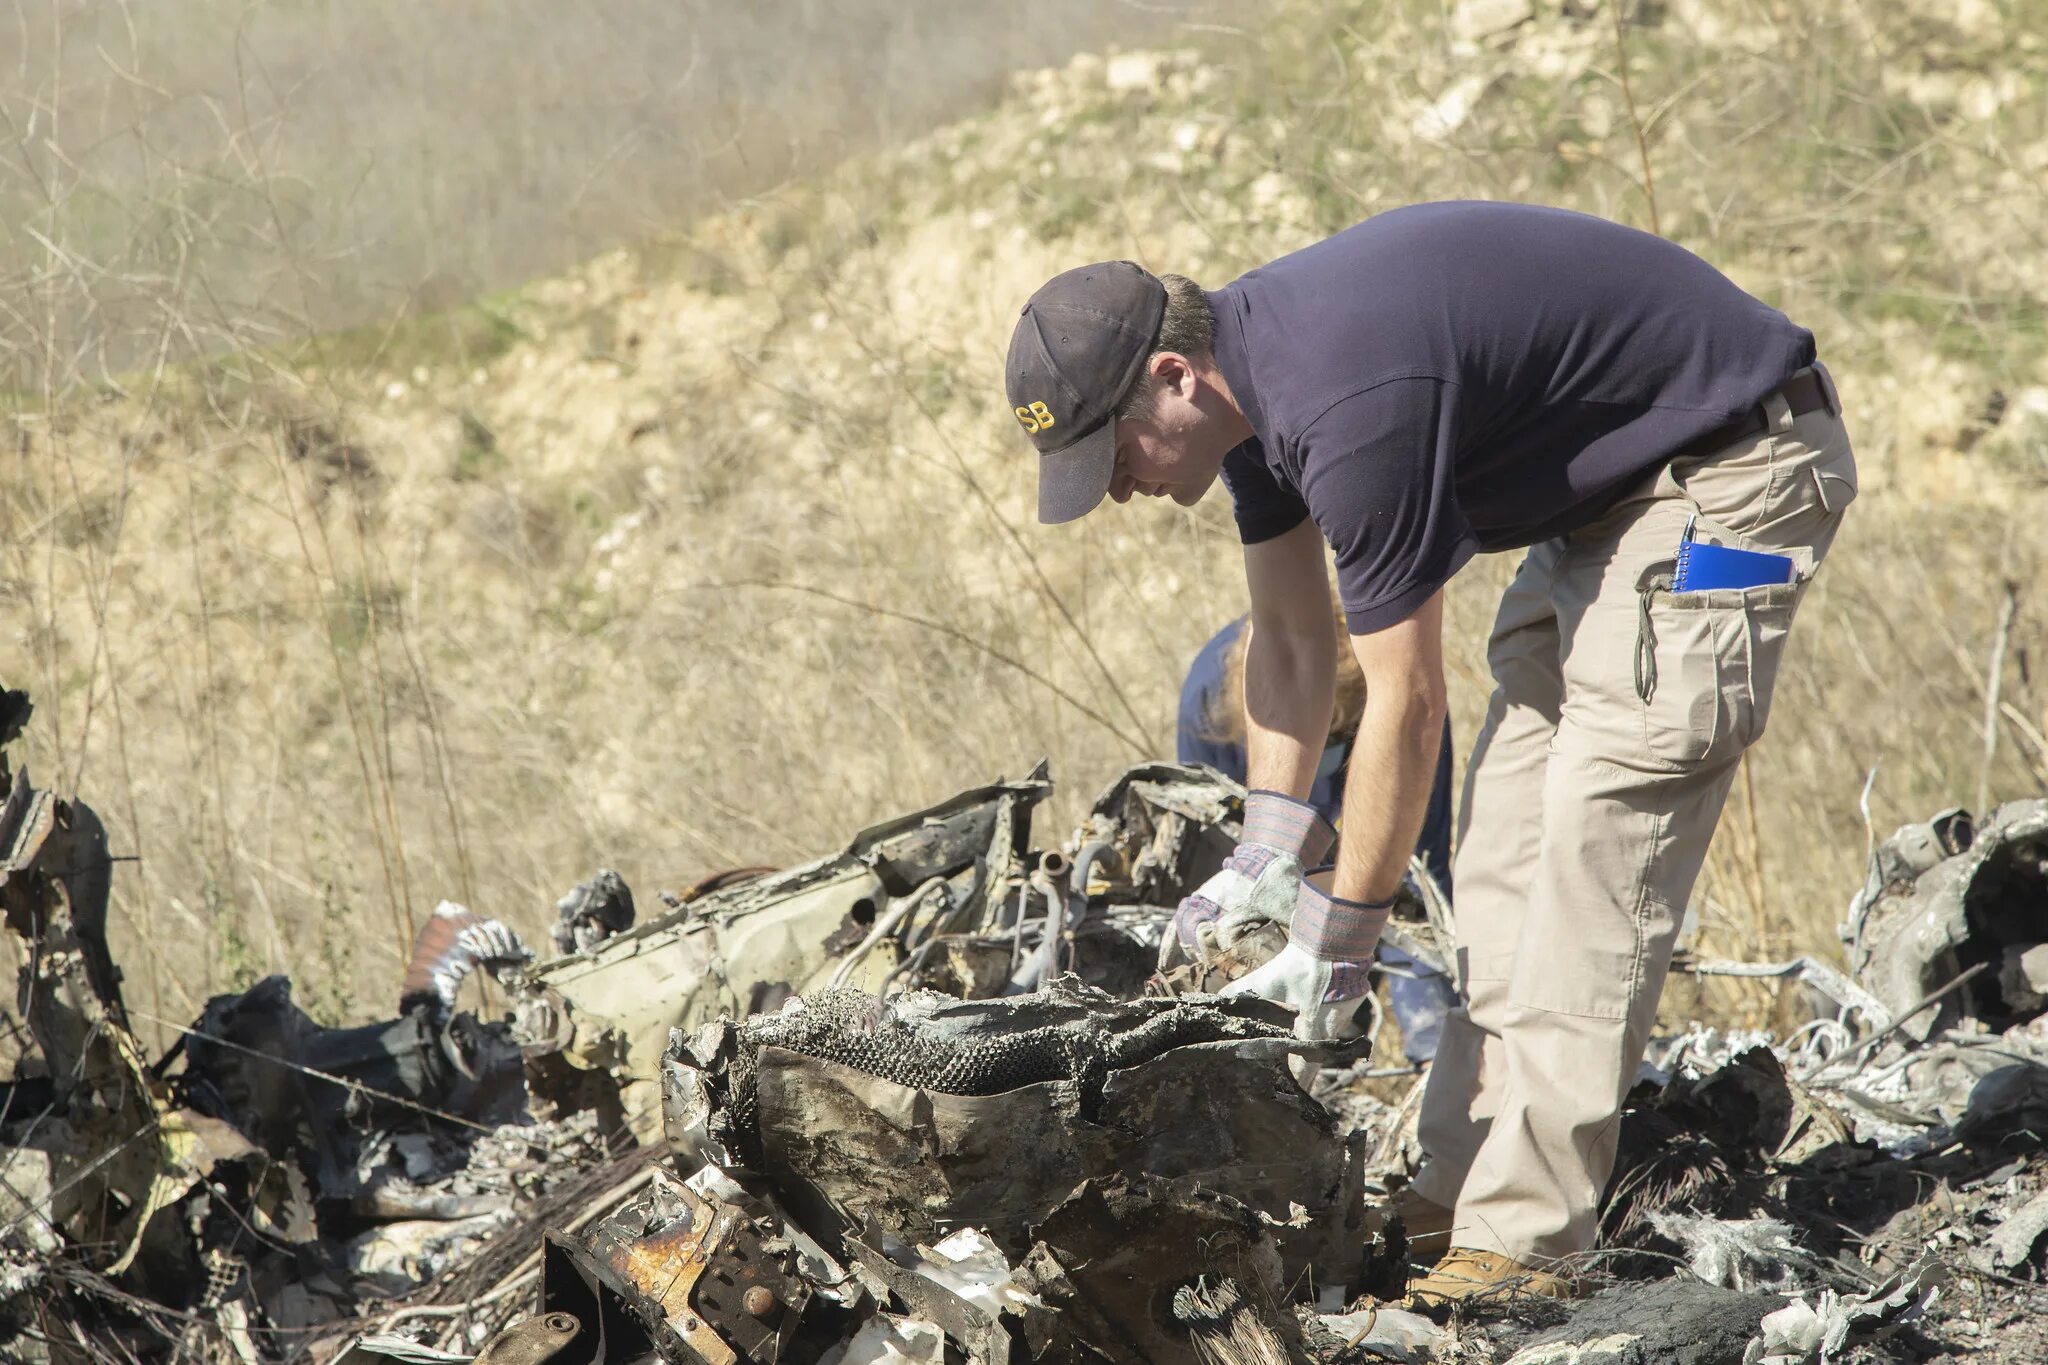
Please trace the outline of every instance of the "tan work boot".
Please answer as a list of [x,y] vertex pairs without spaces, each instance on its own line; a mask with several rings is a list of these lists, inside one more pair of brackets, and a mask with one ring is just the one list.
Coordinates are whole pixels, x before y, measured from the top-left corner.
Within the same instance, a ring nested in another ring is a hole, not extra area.
[[1407,1242],[1410,1259],[1427,1264],[1434,1263],[1449,1250],[1455,1211],[1422,1196],[1411,1186],[1403,1188],[1387,1205],[1384,1211],[1387,1216],[1399,1218]]
[[1564,1299],[1572,1297],[1571,1284],[1559,1275],[1527,1266],[1489,1250],[1453,1247],[1426,1276],[1410,1285],[1404,1307],[1436,1316],[1477,1302],[1500,1307],[1519,1299],[1535,1298]]

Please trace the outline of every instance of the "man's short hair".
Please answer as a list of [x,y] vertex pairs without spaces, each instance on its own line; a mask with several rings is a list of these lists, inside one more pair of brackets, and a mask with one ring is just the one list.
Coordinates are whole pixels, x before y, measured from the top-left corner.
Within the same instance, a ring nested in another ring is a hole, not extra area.
[[1116,417],[1140,419],[1149,417],[1153,411],[1156,397],[1149,370],[1150,355],[1173,353],[1193,358],[1207,358],[1212,354],[1214,341],[1214,317],[1204,290],[1191,279],[1174,273],[1158,276],[1167,296],[1158,339],[1138,377],[1117,409]]

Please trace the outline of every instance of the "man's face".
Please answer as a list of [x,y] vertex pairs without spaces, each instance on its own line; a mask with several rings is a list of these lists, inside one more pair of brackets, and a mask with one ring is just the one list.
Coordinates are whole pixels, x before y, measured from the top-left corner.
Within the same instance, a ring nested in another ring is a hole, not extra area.
[[1116,419],[1116,462],[1108,496],[1120,505],[1136,494],[1152,497],[1169,497],[1183,507],[1196,505],[1216,479],[1226,452],[1216,434],[1216,424],[1199,404],[1194,381],[1183,369],[1179,375],[1157,376],[1150,411],[1141,415]]

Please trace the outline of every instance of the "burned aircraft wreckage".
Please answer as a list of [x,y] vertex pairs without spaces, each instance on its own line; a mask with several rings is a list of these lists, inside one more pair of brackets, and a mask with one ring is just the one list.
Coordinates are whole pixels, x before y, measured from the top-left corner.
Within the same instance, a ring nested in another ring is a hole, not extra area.
[[[59,800],[1,761],[0,901],[20,966],[0,1112],[0,1358],[42,1361],[560,1362],[1501,1361],[1515,1365],[2043,1356],[2048,1204],[2048,801],[2011,802],[1977,821],[1952,811],[1884,843],[1844,925],[1848,972],[1817,961],[1682,964],[1703,973],[1796,978],[1816,1003],[1812,1019],[1783,1041],[1697,1029],[1658,1040],[1624,1120],[1621,1156],[1579,1302],[1427,1320],[1395,1306],[1409,1271],[1402,1228],[1377,1210],[1412,1170],[1418,1078],[1350,1050],[1298,1043],[1280,1007],[1205,994],[1273,949],[1285,926],[1244,934],[1200,980],[1153,976],[1173,905],[1231,851],[1243,792],[1211,771],[1160,763],[1126,771],[1057,846],[1035,842],[1032,817],[1052,787],[1042,768],[862,831],[841,852],[789,870],[736,869],[642,908],[618,874],[603,870],[562,898],[547,961],[500,922],[446,903],[425,923],[388,1020],[326,1029],[298,1009],[282,976],[212,1000],[162,1057],[146,1058],[130,1027],[104,931],[111,867],[105,832],[85,804]],[[1423,885],[1392,926],[1402,949],[1445,967],[1450,907]],[[463,982],[484,972],[509,1004],[494,1019],[457,1007]],[[28,703],[8,693],[0,729],[17,735]]]

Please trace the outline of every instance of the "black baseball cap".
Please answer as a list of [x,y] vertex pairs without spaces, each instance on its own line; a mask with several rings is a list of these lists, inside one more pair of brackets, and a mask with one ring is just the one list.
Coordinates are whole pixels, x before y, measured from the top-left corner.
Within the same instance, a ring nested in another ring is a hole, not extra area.
[[1060,274],[1039,289],[1024,306],[1009,349],[1005,376],[1009,402],[1040,455],[1039,522],[1053,524],[1075,520],[1097,506],[1110,487],[1115,465],[1115,412],[1140,374],[1157,341],[1168,297],[1161,280],[1129,261],[1111,261],[1083,266]]

